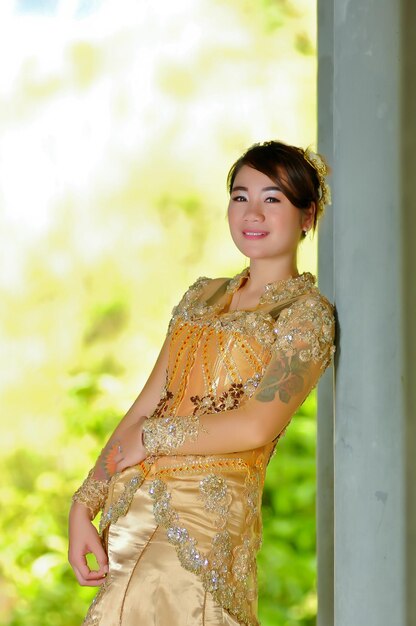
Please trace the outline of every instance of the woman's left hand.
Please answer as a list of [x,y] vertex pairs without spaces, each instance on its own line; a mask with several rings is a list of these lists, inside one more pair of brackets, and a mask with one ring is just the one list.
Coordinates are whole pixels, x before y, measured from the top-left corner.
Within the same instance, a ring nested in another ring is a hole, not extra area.
[[139,464],[146,458],[147,454],[142,442],[142,426],[147,416],[142,416],[139,420],[111,439],[104,448],[99,459],[100,468],[108,479],[116,473],[120,472],[126,468]]

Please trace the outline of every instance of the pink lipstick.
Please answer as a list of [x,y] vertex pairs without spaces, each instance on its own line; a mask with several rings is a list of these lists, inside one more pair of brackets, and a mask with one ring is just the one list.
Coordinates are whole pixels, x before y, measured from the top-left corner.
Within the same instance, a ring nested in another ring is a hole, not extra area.
[[243,230],[243,236],[247,239],[253,240],[257,239],[261,239],[268,235],[268,232],[264,231],[249,230],[245,230],[244,232]]

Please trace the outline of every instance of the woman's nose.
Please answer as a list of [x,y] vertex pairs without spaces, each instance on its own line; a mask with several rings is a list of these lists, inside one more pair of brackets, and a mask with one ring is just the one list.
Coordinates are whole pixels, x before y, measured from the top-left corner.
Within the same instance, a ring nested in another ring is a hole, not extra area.
[[244,216],[244,219],[248,221],[250,220],[261,221],[264,219],[264,214],[260,203],[254,202],[249,202],[247,204]]

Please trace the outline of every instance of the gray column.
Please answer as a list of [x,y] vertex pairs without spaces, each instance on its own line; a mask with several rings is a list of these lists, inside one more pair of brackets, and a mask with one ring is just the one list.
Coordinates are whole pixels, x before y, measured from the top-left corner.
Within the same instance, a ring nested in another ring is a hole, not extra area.
[[[332,366],[325,373],[318,386],[317,462],[317,572],[318,614],[317,626],[332,626],[334,622],[334,488],[333,421],[334,414],[333,403],[333,387],[334,367]],[[332,97],[321,98],[321,94],[333,94],[333,3],[318,3],[318,40],[319,58],[318,85],[318,129],[319,149],[326,157],[329,163],[333,165]],[[319,226],[318,253],[318,282],[320,290],[334,303],[334,295],[333,269],[334,265],[333,240],[333,206],[328,206]],[[334,359],[335,368],[338,360],[337,352]],[[328,181],[332,188],[332,175]]]
[[416,250],[416,193],[415,189],[416,167],[416,1],[409,0],[403,4],[401,55],[401,87],[402,147],[401,176],[402,198],[401,204],[404,215],[402,222],[402,230],[404,271],[402,275],[402,289],[404,296],[403,308],[404,348],[405,355],[403,385],[405,404],[405,461],[404,470],[406,478],[405,487],[405,565],[406,587],[405,585],[407,626],[416,626]]
[[[416,535],[416,395],[416,269],[416,210],[414,182],[416,178],[416,108],[414,64],[416,58],[415,9],[413,0],[319,0],[319,148],[332,160],[333,224],[329,218],[319,237],[319,286],[335,301],[339,324],[335,393],[333,528],[330,478],[325,473],[331,471],[330,433],[332,404],[328,376],[319,391],[318,446],[318,626],[416,626]],[[331,582],[331,536],[333,540],[333,586]]]

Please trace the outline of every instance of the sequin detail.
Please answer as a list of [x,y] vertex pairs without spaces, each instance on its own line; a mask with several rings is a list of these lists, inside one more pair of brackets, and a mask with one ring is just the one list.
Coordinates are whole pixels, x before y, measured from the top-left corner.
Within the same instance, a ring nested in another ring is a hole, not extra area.
[[246,380],[243,386],[244,388],[245,394],[249,397],[251,397],[255,392],[260,383],[261,379],[261,377],[259,373],[255,373],[253,376]]
[[[169,332],[173,333],[175,328],[180,328],[191,323],[195,329],[199,326],[208,328],[220,332],[230,332],[255,338],[258,343],[269,348],[275,343],[276,336],[275,329],[276,316],[280,315],[281,311],[285,310],[284,305],[295,301],[302,300],[301,296],[308,295],[316,301],[323,300],[332,307],[316,286],[316,277],[309,272],[305,272],[296,277],[291,277],[266,284],[259,301],[257,310],[237,310],[221,313],[224,303],[221,297],[216,303],[209,305],[201,297],[205,287],[212,279],[205,277],[200,277],[190,286],[178,305],[173,308],[172,315],[169,325]],[[249,268],[245,268],[242,272],[228,280],[228,284],[225,292],[228,297],[238,289],[245,278],[249,276]],[[274,305],[273,314],[269,311],[261,308],[269,305]]]
[[178,316],[181,316],[187,319],[187,312],[191,310],[191,305],[193,305],[202,292],[204,287],[212,279],[202,276],[195,280],[188,288],[182,297],[179,303],[173,307],[171,319],[168,326],[168,330],[167,334],[171,334],[174,325]]
[[320,298],[309,296],[298,301],[282,311],[275,325],[274,330],[276,338],[273,348],[273,352],[282,353],[289,358],[298,352],[299,359],[304,362],[312,361],[316,362],[321,361],[321,370],[324,371],[329,364],[337,347],[333,346],[334,336],[334,312],[333,305],[321,295]]
[[188,416],[149,417],[145,421],[142,428],[143,434],[143,443],[148,453],[152,455],[165,455],[174,454],[176,450],[182,446],[187,438],[194,442],[197,438],[199,430],[199,416],[194,414],[195,415]]
[[[202,582],[205,590],[211,593],[215,601],[243,624],[247,626],[260,626],[257,620],[250,610],[250,604],[256,596],[255,557],[255,553],[258,540],[249,533],[245,536],[241,545],[233,547],[230,533],[224,526],[214,534],[209,552],[205,554],[199,549],[195,538],[191,537],[187,529],[180,524],[179,516],[171,503],[171,495],[167,489],[167,484],[158,477],[149,484],[149,493],[154,501],[153,508],[156,523],[165,528],[168,540],[175,547],[180,563],[185,569],[198,575]],[[221,500],[226,491],[220,481],[215,483],[214,489],[219,495],[214,498]],[[212,494],[213,481],[207,491]],[[235,561],[233,565],[233,552]]]
[[207,560],[196,547],[196,540],[190,537],[188,531],[179,525],[179,517],[177,513],[170,504],[171,495],[167,490],[166,484],[162,480],[157,478],[150,483],[149,492],[154,501],[153,510],[156,523],[167,529],[167,538],[175,547],[180,561],[183,567],[189,571],[199,574],[203,568],[207,568],[208,564]]
[[200,456],[191,455],[187,456],[179,456],[174,458],[179,459],[184,459],[179,461],[176,460],[168,465],[163,465],[163,460],[159,460],[157,468],[157,476],[168,476],[172,477],[176,475],[196,475],[206,471],[227,472],[231,470],[236,471],[242,471],[246,472],[249,468],[247,462],[238,457],[222,457],[217,455],[207,456]]
[[88,474],[87,477],[82,484],[77,490],[72,497],[72,501],[80,503],[86,506],[91,513],[93,519],[102,508],[106,499],[108,493],[109,485],[109,481],[102,481],[94,479],[94,468],[92,468]]
[[[304,272],[298,276],[291,277],[266,284],[263,289],[263,292],[259,300],[259,305],[271,303],[279,303],[301,295],[311,290],[314,286],[316,282],[316,278],[311,272]],[[250,274],[250,268],[245,268],[244,270],[232,278],[227,288],[227,292],[233,293],[238,289],[245,278],[249,278]]]
[[226,523],[226,519],[231,501],[231,495],[228,489],[227,484],[224,478],[211,473],[201,480],[199,486],[201,496],[204,501],[204,506],[207,512],[212,513],[216,516],[215,523],[218,528],[224,528]]
[[[99,531],[100,535],[102,535],[105,529],[112,523],[116,523],[119,517],[126,515],[128,511],[134,495],[143,482],[146,473],[140,468],[130,479],[124,486],[123,492],[117,500],[109,505],[108,509],[104,510],[100,518]],[[120,474],[113,476],[113,480],[118,478]]]
[[[256,309],[227,311],[230,297],[248,274],[247,270],[229,280],[217,281],[218,289],[205,301],[211,279],[202,276],[193,283],[173,310],[169,328],[169,353],[165,384],[158,404],[147,420],[172,425],[171,416],[216,413],[237,408],[256,392],[275,352],[290,359],[296,354],[305,364],[314,358],[328,364],[334,352],[334,309],[314,285],[314,277],[306,275],[267,285]],[[273,442],[255,450],[218,455],[172,455],[148,457],[145,462],[153,473],[150,481],[135,481],[134,474],[125,475],[122,479],[125,483],[122,495],[115,497],[116,486],[107,504],[113,507],[103,521],[105,527],[127,512],[139,484],[145,489],[150,485],[155,522],[165,529],[169,541],[175,548],[181,566],[197,575],[218,605],[229,612],[241,624],[257,626],[256,609],[257,580],[256,554],[261,544],[261,499],[265,470],[278,440],[286,430],[287,425]],[[196,486],[195,508],[188,524],[175,508],[176,496],[181,503],[180,480],[188,484],[187,476],[192,476]],[[205,538],[202,550],[202,538],[191,530],[197,510],[201,512],[201,536]],[[98,626],[98,622],[92,616],[88,626]]]
[[[201,298],[205,287],[212,279],[202,276],[197,279],[187,290],[178,304],[173,308],[168,332],[172,333],[174,327],[178,321],[187,322],[191,321],[196,322],[209,321],[216,328],[232,328],[238,332],[256,332],[257,337],[266,342],[273,343],[273,338],[270,334],[270,324],[273,320],[267,311],[257,310],[236,310],[216,315],[225,307],[222,298],[213,304],[209,304]],[[282,304],[309,292],[320,294],[315,284],[317,278],[309,272],[304,272],[298,276],[280,280],[265,285],[258,304],[259,307],[272,304]],[[249,268],[245,268],[242,272],[229,279],[225,292],[227,299],[239,288],[243,280],[249,276]]]

